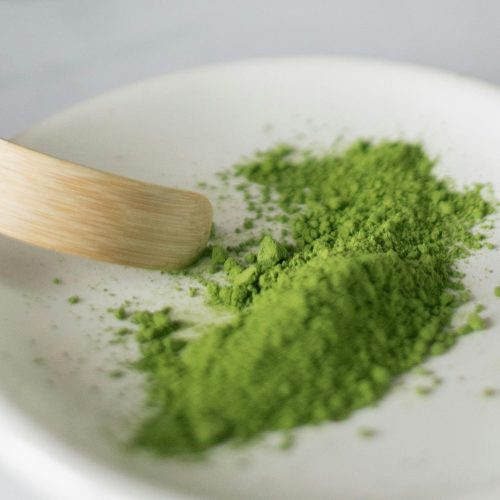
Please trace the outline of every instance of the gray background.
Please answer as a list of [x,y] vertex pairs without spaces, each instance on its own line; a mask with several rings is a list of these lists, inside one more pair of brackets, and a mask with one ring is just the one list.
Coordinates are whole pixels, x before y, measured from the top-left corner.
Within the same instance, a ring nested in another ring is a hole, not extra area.
[[[295,54],[360,54],[428,64],[470,74],[500,84],[500,0],[138,0],[0,0],[0,136],[9,137],[42,118],[81,100],[133,81],[196,65],[266,55]],[[0,470],[0,500],[41,500],[38,496]]]

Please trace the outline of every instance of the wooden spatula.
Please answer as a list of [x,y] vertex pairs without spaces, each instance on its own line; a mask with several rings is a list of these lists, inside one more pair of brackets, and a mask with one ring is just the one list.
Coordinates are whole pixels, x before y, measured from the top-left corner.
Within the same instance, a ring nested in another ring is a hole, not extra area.
[[146,268],[179,269],[193,262],[206,245],[211,228],[213,212],[209,199],[198,193],[140,182],[58,159],[0,139],[0,233],[37,246],[57,251],[110,262]]

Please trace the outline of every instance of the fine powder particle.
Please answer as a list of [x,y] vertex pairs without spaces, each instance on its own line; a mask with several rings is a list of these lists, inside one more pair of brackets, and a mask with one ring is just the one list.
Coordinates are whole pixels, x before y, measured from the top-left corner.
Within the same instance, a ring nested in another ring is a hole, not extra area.
[[[250,210],[256,213],[250,228],[263,219],[280,222],[293,238],[281,242],[266,233],[256,248],[245,248],[245,256],[219,242],[212,250],[211,271],[221,273],[226,281],[208,279],[205,293],[209,303],[234,310],[234,318],[229,324],[213,326],[194,340],[183,340],[176,335],[183,325],[172,320],[170,310],[134,314],[141,354],[136,366],[147,374],[148,402],[152,412],[136,432],[133,444],[163,455],[201,452],[226,441],[244,443],[268,431],[293,429],[297,426],[347,418],[353,411],[376,402],[389,390],[395,377],[411,369],[429,356],[441,354],[451,347],[460,335],[486,326],[477,310],[464,327],[452,328],[450,323],[454,310],[469,298],[456,267],[457,260],[484,246],[485,235],[471,229],[495,208],[482,197],[478,184],[459,192],[432,174],[433,164],[419,145],[396,142],[371,143],[360,140],[342,153],[318,156],[283,145],[260,154],[235,169]],[[260,185],[259,199],[249,192]]]

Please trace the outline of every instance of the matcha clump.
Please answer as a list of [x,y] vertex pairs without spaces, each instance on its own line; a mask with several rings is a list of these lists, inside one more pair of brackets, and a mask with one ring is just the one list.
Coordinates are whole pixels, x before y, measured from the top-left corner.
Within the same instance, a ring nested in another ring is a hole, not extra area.
[[[246,263],[251,265],[245,268],[232,258],[228,258],[224,264],[224,269],[227,277],[230,282],[230,286],[220,286],[212,282],[208,289],[212,303],[217,303],[234,306],[238,308],[242,308],[250,303],[254,296],[260,293],[261,289],[274,282],[277,270],[276,265],[285,260],[288,255],[287,249],[281,244],[268,235],[265,235],[259,243],[257,254],[246,254],[245,259]],[[248,255],[253,255],[253,258],[249,258]]]
[[486,328],[486,320],[477,313],[472,313],[468,318],[467,322],[468,326],[472,329],[472,331],[482,330]]
[[286,259],[288,253],[285,247],[276,241],[270,236],[266,235],[261,241],[259,247],[258,253],[256,257],[256,261],[262,266],[269,267],[278,263]]
[[217,271],[224,263],[227,259],[229,255],[226,249],[219,245],[214,245],[211,250],[211,268],[212,272]]
[[136,340],[141,344],[148,344],[147,352],[151,354],[149,349],[157,340],[161,341],[155,348],[161,352],[162,341],[176,331],[180,329],[183,324],[172,319],[170,308],[166,308],[152,312],[148,311],[140,311],[131,316],[131,322],[139,326],[136,335]]
[[[485,235],[471,229],[495,209],[482,196],[479,184],[459,191],[433,175],[434,164],[419,145],[396,142],[371,143],[360,140],[343,152],[315,155],[283,145],[261,153],[235,169],[249,209],[284,225],[291,238],[284,242],[265,234],[254,251],[247,249],[244,259],[222,246],[211,248],[212,270],[220,270],[225,281],[208,281],[206,292],[209,302],[234,309],[234,319],[228,324],[213,326],[194,340],[184,341],[171,334],[179,328],[170,318],[170,312],[140,313],[135,319],[140,326],[137,336],[142,353],[138,365],[148,376],[148,402],[153,412],[136,432],[135,444],[162,455],[201,452],[226,441],[246,442],[269,430],[289,431],[297,426],[347,418],[353,411],[373,403],[387,393],[395,377],[411,369],[431,355],[440,355],[452,346],[460,335],[487,326],[476,310],[462,328],[452,329],[450,323],[454,310],[468,298],[456,266],[457,260],[484,246]],[[249,185],[260,188],[260,201],[251,197]]]
[[81,299],[79,296],[75,295],[68,297],[68,303],[73,305],[78,303],[82,300]]

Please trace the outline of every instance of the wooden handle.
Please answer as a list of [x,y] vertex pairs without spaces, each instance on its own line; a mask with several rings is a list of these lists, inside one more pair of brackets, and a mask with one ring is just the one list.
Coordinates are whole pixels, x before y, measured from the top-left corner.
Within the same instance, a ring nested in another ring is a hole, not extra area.
[[181,268],[193,262],[205,246],[209,236],[213,214],[211,205],[207,198],[197,193],[164,187],[137,181],[85,167],[31,150],[0,139],[0,232],[7,236],[44,248],[95,259],[134,266],[171,269]]

